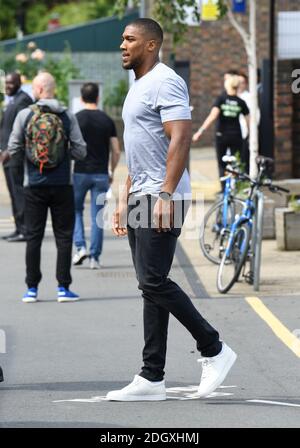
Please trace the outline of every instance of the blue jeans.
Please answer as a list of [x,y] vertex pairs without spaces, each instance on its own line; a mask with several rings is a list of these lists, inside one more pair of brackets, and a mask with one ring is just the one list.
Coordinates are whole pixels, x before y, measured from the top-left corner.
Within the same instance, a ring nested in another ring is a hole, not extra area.
[[104,206],[106,193],[109,187],[109,176],[104,174],[73,173],[73,182],[75,202],[75,226],[73,238],[76,246],[79,249],[86,246],[83,218],[84,202],[86,194],[90,189],[91,195],[91,233],[90,256],[98,260],[102,251],[103,239],[103,228],[102,213],[99,213]]

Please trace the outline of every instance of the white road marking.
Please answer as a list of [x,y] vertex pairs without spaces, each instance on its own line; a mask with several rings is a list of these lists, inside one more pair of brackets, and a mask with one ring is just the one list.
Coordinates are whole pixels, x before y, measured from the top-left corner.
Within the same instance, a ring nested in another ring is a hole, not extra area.
[[[166,389],[167,395],[167,399],[181,401],[185,400],[189,400],[200,399],[198,395],[197,396],[198,385],[192,385],[184,387],[175,387]],[[90,403],[94,403],[103,401],[107,401],[106,396],[96,396],[88,399],[84,398],[80,399],[80,398],[65,400],[56,400],[52,403],[65,402],[75,402]],[[219,397],[230,396],[234,393],[223,392],[214,392],[205,398],[214,398]],[[220,388],[233,388],[238,386],[220,386]]]
[[248,402],[262,403],[267,404],[283,406],[296,407],[300,407],[300,404],[298,404],[288,403],[275,401],[263,400],[251,399],[253,400],[245,400]]

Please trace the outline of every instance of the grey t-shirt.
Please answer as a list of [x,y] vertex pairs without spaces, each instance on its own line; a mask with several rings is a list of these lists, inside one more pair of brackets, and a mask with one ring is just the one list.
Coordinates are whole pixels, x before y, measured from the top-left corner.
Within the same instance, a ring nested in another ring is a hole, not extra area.
[[[185,81],[170,68],[162,63],[158,63],[152,70],[134,82],[128,93],[123,106],[124,136],[124,141],[127,163],[132,185],[131,192],[143,194],[150,194],[157,195],[160,191],[166,175],[166,165],[169,140],[164,132],[163,123],[176,120],[191,120],[191,115],[189,105],[189,97]],[[177,186],[176,193],[182,194],[191,193],[189,173],[185,170],[182,177]]]

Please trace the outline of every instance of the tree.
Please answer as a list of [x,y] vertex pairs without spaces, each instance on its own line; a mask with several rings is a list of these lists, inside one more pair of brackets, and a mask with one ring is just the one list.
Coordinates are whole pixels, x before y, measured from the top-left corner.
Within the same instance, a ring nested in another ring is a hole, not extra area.
[[[249,77],[249,88],[251,96],[250,133],[250,140],[249,144],[250,152],[250,175],[253,179],[257,172],[256,157],[258,153],[258,139],[257,116],[258,103],[257,94],[257,65],[256,42],[256,0],[249,0],[249,30],[247,31],[231,11],[231,0],[218,0],[219,20],[226,16],[242,38],[247,56]],[[193,14],[197,20],[201,19],[198,4],[195,0],[153,0],[153,15],[162,25],[165,31],[172,34],[174,47],[184,39],[184,35],[188,27],[185,22],[187,16],[186,7],[194,7]],[[129,3],[131,3],[135,6],[139,6],[143,0],[134,0],[130,2],[128,0],[117,0],[115,10],[118,14],[123,15]]]
[[250,110],[251,111],[250,118],[250,139],[249,143],[250,155],[250,177],[254,178],[257,173],[257,169],[256,158],[258,154],[258,138],[257,115],[258,106],[257,85],[257,59],[256,36],[256,0],[249,0],[249,29],[248,33],[235,17],[231,10],[228,0],[226,0],[227,14],[230,22],[238,32],[242,38],[247,55],[248,63],[249,85],[249,89],[251,97]]
[[82,23],[94,19],[111,15],[113,7],[115,2],[111,0],[42,0],[0,0],[0,40],[16,37],[17,28],[25,34],[38,32],[47,30],[48,22],[54,12],[60,15],[61,25],[70,25],[78,23]]

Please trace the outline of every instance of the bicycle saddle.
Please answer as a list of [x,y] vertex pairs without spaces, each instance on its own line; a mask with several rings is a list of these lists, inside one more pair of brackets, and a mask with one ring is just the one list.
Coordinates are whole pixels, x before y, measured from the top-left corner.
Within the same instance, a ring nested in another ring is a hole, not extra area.
[[259,165],[268,165],[270,166],[274,164],[274,159],[268,157],[262,156],[257,156],[256,159],[256,163]]

